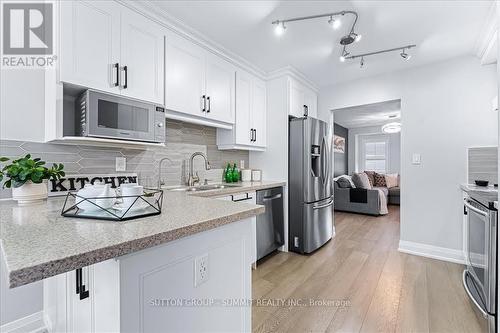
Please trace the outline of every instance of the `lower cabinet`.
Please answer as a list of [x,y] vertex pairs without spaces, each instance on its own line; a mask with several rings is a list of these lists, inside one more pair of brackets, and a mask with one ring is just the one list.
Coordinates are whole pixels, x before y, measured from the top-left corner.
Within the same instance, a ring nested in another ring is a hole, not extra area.
[[[240,221],[117,258],[109,260],[44,280],[44,305],[49,331],[54,332],[131,332],[232,331],[251,331],[251,265],[255,259],[254,219],[245,219]],[[235,305],[235,299],[244,303]]]

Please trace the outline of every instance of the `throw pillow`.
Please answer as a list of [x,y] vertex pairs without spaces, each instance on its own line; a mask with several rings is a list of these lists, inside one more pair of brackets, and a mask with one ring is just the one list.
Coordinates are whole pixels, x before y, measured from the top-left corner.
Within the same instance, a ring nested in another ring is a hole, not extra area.
[[376,173],[374,173],[374,187],[386,187],[386,184],[385,175]]
[[387,174],[385,175],[386,187],[389,188],[398,187],[399,185],[399,180],[398,182],[399,175],[397,174]]
[[348,178],[342,177],[337,180],[337,185],[338,183],[339,188],[352,188],[351,183]]
[[352,176],[352,180],[357,188],[368,189],[372,189],[372,187],[369,181],[369,179],[366,173],[354,173]]
[[373,171],[364,171],[365,174],[367,174],[369,180],[372,187],[374,186],[374,178],[375,172]]

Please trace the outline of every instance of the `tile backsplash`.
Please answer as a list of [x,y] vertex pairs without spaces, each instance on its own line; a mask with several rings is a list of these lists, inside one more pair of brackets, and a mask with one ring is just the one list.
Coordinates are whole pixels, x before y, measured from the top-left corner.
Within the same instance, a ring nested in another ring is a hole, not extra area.
[[473,184],[475,180],[486,180],[490,182],[490,185],[497,184],[498,182],[498,147],[475,147],[468,149],[468,183]]
[[[118,174],[115,170],[115,157],[126,157],[126,172],[133,172],[138,174],[140,183],[146,186],[155,186],[158,178],[158,161],[167,156],[172,162],[165,161],[163,165],[162,176],[168,186],[181,184],[185,181],[188,165],[188,160],[192,153],[199,151],[206,153],[213,169],[205,173],[203,160],[200,156],[195,158],[195,170],[199,172],[200,178],[215,181],[222,180],[222,170],[228,161],[239,164],[242,159],[248,167],[249,155],[247,151],[218,151],[216,144],[216,129],[211,127],[196,125],[168,119],[166,130],[166,147],[149,147],[145,149],[133,149],[67,145],[6,140],[0,140],[0,156],[15,158],[29,153],[46,161],[48,165],[55,163],[64,163],[66,174]],[[0,190],[0,199],[12,196],[9,189]]]

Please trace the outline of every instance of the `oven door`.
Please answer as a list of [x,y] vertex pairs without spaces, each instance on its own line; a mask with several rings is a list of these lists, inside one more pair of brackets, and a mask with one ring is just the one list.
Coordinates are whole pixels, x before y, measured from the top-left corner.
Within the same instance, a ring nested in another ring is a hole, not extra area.
[[154,127],[155,117],[155,106],[151,104],[116,96],[88,90],[88,120],[89,128],[88,135],[91,136],[155,142],[155,131]]
[[488,313],[491,314],[496,314],[496,259],[496,220],[497,216],[496,211],[490,210],[480,203],[473,199],[469,198],[465,200],[465,206],[467,209],[467,240],[468,244],[467,255],[467,269],[472,279],[477,290],[478,303],[484,304]]

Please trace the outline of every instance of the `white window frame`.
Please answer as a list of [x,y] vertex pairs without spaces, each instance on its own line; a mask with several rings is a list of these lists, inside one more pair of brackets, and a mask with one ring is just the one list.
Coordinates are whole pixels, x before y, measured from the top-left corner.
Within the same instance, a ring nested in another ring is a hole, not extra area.
[[385,142],[385,152],[386,170],[382,173],[388,173],[390,169],[390,139],[388,135],[382,134],[358,134],[356,140],[356,172],[362,172],[366,170],[366,165],[365,163],[366,159],[366,155],[365,148],[367,143]]

